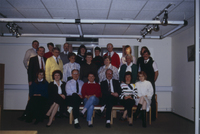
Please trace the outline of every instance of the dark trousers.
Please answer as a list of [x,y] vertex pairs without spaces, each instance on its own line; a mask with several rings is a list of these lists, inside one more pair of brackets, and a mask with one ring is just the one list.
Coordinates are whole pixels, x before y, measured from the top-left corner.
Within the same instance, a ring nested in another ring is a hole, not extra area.
[[151,116],[152,120],[155,120],[156,118],[156,106],[155,93],[155,82],[151,81],[150,81],[153,87],[154,91],[154,93],[151,100]]
[[73,92],[72,96],[67,96],[67,102],[69,106],[73,107],[73,115],[74,119],[78,118],[79,116],[79,107],[82,101],[82,100],[79,96],[78,94],[74,93]]
[[26,107],[26,115],[27,115],[26,119],[29,120],[35,119],[39,121],[42,121],[45,114],[45,106],[47,102],[47,99],[41,96],[32,96],[28,102],[27,106]]
[[124,99],[120,101],[121,105],[122,105],[126,108],[124,109],[127,110],[128,117],[130,118],[130,116],[131,118],[132,108],[135,104],[135,100],[133,99],[125,99],[127,100]]
[[102,99],[104,103],[105,106],[106,104],[106,120],[110,120],[111,119],[111,115],[112,107],[115,105],[117,105],[119,100],[118,97],[115,97],[111,95],[104,95],[106,96],[102,96]]

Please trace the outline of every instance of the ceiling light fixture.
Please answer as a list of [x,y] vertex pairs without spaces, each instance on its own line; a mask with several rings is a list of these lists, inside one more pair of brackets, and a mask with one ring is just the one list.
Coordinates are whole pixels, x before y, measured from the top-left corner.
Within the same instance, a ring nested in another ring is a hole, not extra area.
[[9,24],[11,23],[7,23],[6,26],[8,29],[11,34],[12,32],[12,36],[16,36],[17,38],[21,36],[21,33],[19,33],[19,29],[21,29],[23,28],[14,23],[11,25]]
[[165,11],[164,16],[161,23],[165,26],[168,24],[168,12],[166,8]]
[[142,41],[142,38],[137,38],[137,41],[140,42]]

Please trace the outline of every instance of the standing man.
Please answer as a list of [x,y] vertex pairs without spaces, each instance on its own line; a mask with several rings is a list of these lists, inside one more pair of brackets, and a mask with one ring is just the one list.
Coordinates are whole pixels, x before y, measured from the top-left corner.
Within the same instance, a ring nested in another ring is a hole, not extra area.
[[36,52],[39,46],[39,42],[36,40],[35,39],[32,43],[32,48],[28,49],[25,54],[23,62],[26,69],[28,69],[29,62],[30,58],[36,56],[37,54],[37,52]]
[[152,97],[151,110],[152,108],[152,116],[151,114],[152,121],[155,121],[156,119],[156,108],[155,93],[155,83],[157,79],[158,75],[158,68],[156,62],[149,56],[151,55],[149,50],[145,50],[142,55],[144,60],[144,62],[140,62],[140,64],[139,71],[137,72],[144,71],[147,75],[147,80],[150,81],[153,87],[154,91],[154,93]]
[[111,57],[111,64],[117,68],[118,70],[120,66],[120,60],[119,55],[115,52],[113,50],[113,44],[112,43],[108,43],[107,46],[107,48],[108,52],[103,56],[107,56]]
[[80,70],[80,78],[84,83],[87,82],[88,82],[88,75],[89,73],[93,73],[95,77],[95,82],[98,83],[99,81],[98,73],[96,72],[98,72],[98,68],[97,68],[96,64],[92,63],[92,61],[93,57],[91,52],[87,52],[89,53],[86,53],[86,57],[85,60],[86,58],[86,63],[82,64]]
[[65,89],[67,94],[67,98],[66,99],[69,106],[70,104],[69,110],[68,108],[68,113],[72,113],[71,112],[73,108],[74,125],[74,126],[76,129],[80,129],[81,128],[78,120],[79,116],[79,107],[82,101],[82,97],[83,99],[81,92],[82,87],[84,83],[83,81],[79,80],[79,71],[77,69],[73,69],[75,70],[72,70],[72,78],[71,80],[67,82]]
[[104,61],[102,56],[100,56],[101,49],[98,47],[96,47],[95,50],[95,58],[93,58],[92,62],[96,64],[98,69],[102,66],[104,65]]
[[60,53],[60,49],[56,47],[54,47],[52,52],[53,54],[53,56],[47,59],[46,63],[46,67],[45,72],[46,80],[50,83],[52,80],[53,82],[52,73],[56,70],[61,70],[59,71],[63,72],[63,65],[62,60],[58,58],[58,57]]
[[32,82],[36,80],[37,76],[36,77],[37,72],[41,69],[45,70],[45,67],[46,59],[47,58],[43,57],[45,52],[45,48],[42,46],[40,46],[37,51],[37,54],[39,55],[30,58],[30,60],[28,68],[28,75],[29,87],[32,83]]
[[104,81],[102,81],[100,85],[101,85],[102,98],[102,102],[104,106],[101,109],[102,112],[106,106],[106,128],[110,128],[111,113],[113,105],[116,105],[117,104],[119,100],[119,96],[121,93],[121,89],[120,84],[118,80],[112,79],[113,75],[113,71],[111,69],[107,69],[105,74],[107,79]]
[[54,47],[54,44],[51,42],[47,44],[47,46],[49,50],[49,52],[45,53],[44,56],[45,58],[49,58],[49,57],[53,56],[52,51]]
[[63,63],[63,65],[64,65],[69,62],[68,56],[69,50],[69,44],[67,43],[66,42],[63,46],[64,51],[60,53],[60,57]]

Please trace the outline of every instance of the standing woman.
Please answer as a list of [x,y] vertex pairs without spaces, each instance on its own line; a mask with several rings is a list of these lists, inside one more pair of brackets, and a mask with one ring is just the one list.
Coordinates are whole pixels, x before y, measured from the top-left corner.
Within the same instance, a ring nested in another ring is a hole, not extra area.
[[54,81],[49,84],[48,92],[49,94],[49,100],[52,105],[51,106],[49,110],[46,114],[46,115],[51,117],[49,117],[49,121],[46,126],[46,127],[50,127],[51,124],[54,117],[58,110],[59,105],[60,107],[60,113],[63,114],[65,109],[65,104],[66,94],[65,87],[66,83],[61,81],[62,77],[62,72],[60,70],[56,70],[52,73],[52,77]]
[[119,78],[120,82],[123,83],[124,81],[124,77],[126,72],[130,71],[132,74],[132,78],[131,83],[135,83],[137,78],[137,67],[134,63],[133,65],[133,61],[132,63],[133,59],[132,55],[128,54],[128,56],[127,54],[125,58],[127,59],[125,61],[127,62],[120,67]]
[[[128,45],[127,44],[124,48],[123,57],[121,58],[120,65],[121,66],[124,64],[126,64],[126,55],[130,54],[131,56],[132,54],[132,50],[130,46]],[[136,59],[133,55],[132,58],[133,56],[133,62],[132,60],[133,64],[136,64]]]
[[124,114],[123,115],[121,119],[121,120],[125,120],[127,114],[128,114],[128,118],[129,126],[132,126],[132,122],[131,118],[132,108],[135,104],[135,98],[137,94],[137,92],[135,88],[135,83],[134,85],[131,81],[132,77],[132,73],[130,72],[126,72],[124,78],[124,83],[123,83],[120,85],[122,90],[122,92],[120,96],[121,101],[120,101],[121,103],[125,108]]
[[134,115],[134,119],[135,121],[139,113],[141,108],[142,108],[142,126],[145,127],[146,127],[146,111],[149,111],[150,106],[151,102],[151,100],[153,93],[153,89],[152,84],[148,81],[146,81],[147,76],[145,72],[143,71],[142,71],[138,73],[138,76],[140,81],[138,82],[136,82],[136,87],[138,91],[138,95],[136,100],[136,104],[138,104],[137,107],[137,109]]
[[80,70],[80,65],[79,64],[75,62],[76,56],[76,54],[74,53],[69,53],[68,56],[68,58],[70,62],[64,65],[63,68],[63,81],[67,82],[68,81],[72,79],[72,73],[71,75],[72,70],[77,69],[79,72]]
[[86,54],[87,50],[85,46],[86,45],[81,45],[78,50],[78,53],[76,57],[76,61],[75,62],[80,64],[80,66],[85,63],[86,63],[86,59],[84,58],[86,58]]
[[119,80],[119,75],[118,70],[115,66],[111,65],[111,58],[109,56],[105,56],[103,57],[104,61],[104,66],[100,67],[98,71],[99,81],[99,83],[102,81],[106,80],[106,76],[105,73],[107,69],[111,69],[113,72],[113,79]]
[[30,93],[29,91],[30,100],[28,102],[26,109],[27,114],[26,121],[27,122],[32,122],[33,119],[37,119],[36,120],[34,124],[38,124],[39,122],[43,121],[43,118],[45,114],[45,110],[44,108],[47,102],[48,92],[48,83],[45,79],[45,73],[43,69],[40,69],[37,74],[36,76],[37,76],[36,80],[32,82],[32,84],[30,86]]

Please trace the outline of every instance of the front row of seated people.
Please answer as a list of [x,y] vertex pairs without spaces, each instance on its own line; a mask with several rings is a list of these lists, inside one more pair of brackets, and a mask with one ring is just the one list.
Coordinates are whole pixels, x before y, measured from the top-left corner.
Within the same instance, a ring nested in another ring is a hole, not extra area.
[[[92,113],[93,115],[94,106],[99,104],[100,97],[102,101],[100,110],[103,112],[106,107],[106,127],[110,128],[111,115],[112,107],[119,104],[119,103],[125,107],[125,110],[122,119],[126,119],[125,118],[128,113],[128,118],[129,126],[132,126],[131,114],[132,108],[135,104],[136,101],[137,107],[136,113],[134,113],[134,119],[136,119],[141,109],[142,109],[142,117],[143,122],[141,126],[146,127],[146,111],[148,111],[151,103],[151,98],[153,94],[153,88],[150,82],[146,80],[146,74],[142,71],[138,73],[139,81],[134,85],[132,81],[133,77],[131,72],[125,72],[123,83],[121,83],[117,80],[113,79],[113,70],[109,69],[105,70],[105,74],[106,78],[101,81],[100,85],[95,82],[95,76],[92,72],[88,74],[88,82],[84,83],[83,81],[79,80],[79,70],[74,68],[71,72],[72,79],[66,83],[62,81],[62,73],[60,70],[56,70],[52,73],[52,77],[53,81],[49,84],[47,82],[44,77],[45,75],[43,70],[39,70],[36,81],[31,85],[30,92],[30,96],[31,96],[26,108],[27,116],[26,121],[30,122],[34,119],[36,119],[35,125],[36,124],[43,120],[46,111],[46,116],[49,117],[49,121],[45,127],[50,127],[52,123],[53,119],[59,108],[61,113],[65,113],[66,111],[70,114],[73,110],[74,124],[74,128],[80,128],[79,120],[79,115],[83,116],[87,112],[87,117],[88,127],[94,127],[91,121]],[[79,114],[79,108],[83,100],[84,106],[83,110]],[[49,110],[45,110],[47,105],[49,106]],[[67,106],[69,106],[67,111]]]

